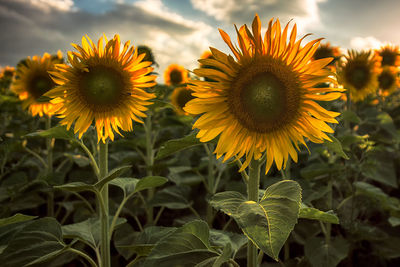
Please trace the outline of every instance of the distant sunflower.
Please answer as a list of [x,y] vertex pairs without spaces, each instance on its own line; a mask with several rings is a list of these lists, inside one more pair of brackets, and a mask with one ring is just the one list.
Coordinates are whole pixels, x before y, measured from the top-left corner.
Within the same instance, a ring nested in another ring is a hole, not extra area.
[[182,115],[188,115],[189,113],[184,111],[183,109],[188,101],[192,100],[194,98],[192,95],[193,91],[192,90],[187,88],[187,87],[182,86],[180,87],[176,87],[172,93],[171,96],[171,102],[175,108],[177,114]]
[[39,101],[39,98],[44,94],[55,87],[55,84],[47,71],[55,71],[55,64],[58,63],[50,54],[44,53],[42,57],[38,56],[29,57],[24,60],[24,64],[19,65],[16,72],[16,75],[11,85],[11,90],[18,95],[22,102],[22,108],[29,108],[30,113],[34,116],[38,115],[41,117],[45,114],[50,116],[54,113],[51,110],[52,104],[45,101]]
[[344,87],[348,89],[351,97],[351,100],[356,102],[361,101],[370,94],[375,93],[378,87],[378,79],[377,79],[380,67],[380,63],[373,55],[371,51],[358,52],[351,50],[346,57],[346,61],[338,72],[340,80]]
[[321,40],[317,39],[303,46],[301,44],[302,39],[295,41],[297,28],[294,24],[287,44],[288,29],[289,24],[282,30],[278,19],[275,23],[271,18],[264,41],[261,36],[261,23],[257,14],[252,25],[252,34],[245,24],[237,31],[239,44],[239,49],[232,44],[230,38],[224,31],[220,30],[222,38],[230,48],[236,58],[227,55],[214,48],[210,48],[214,58],[199,60],[202,64],[213,66],[218,69],[201,68],[194,70],[195,74],[201,77],[212,78],[215,82],[191,80],[189,88],[193,90],[194,99],[187,103],[184,110],[192,114],[201,114],[192,127],[200,129],[197,135],[201,142],[208,142],[219,135],[219,139],[215,152],[218,158],[224,155],[224,161],[234,156],[238,158],[245,156],[246,159],[240,171],[244,170],[253,158],[257,161],[266,151],[266,171],[267,173],[274,161],[278,169],[285,168],[289,155],[296,163],[298,158],[297,151],[299,142],[306,145],[304,137],[313,142],[320,143],[330,139],[324,132],[332,133],[333,131],[325,122],[337,123],[335,118],[339,113],[326,110],[314,101],[330,101],[338,98],[344,89],[332,88],[315,88],[316,84],[324,82],[336,83],[333,72],[323,68],[331,62],[332,58],[310,61]]
[[[62,118],[60,123],[69,129],[75,121],[74,132],[79,132],[80,139],[94,121],[97,132],[98,140],[105,142],[107,138],[114,140],[114,131],[121,135],[119,129],[126,131],[132,131],[132,120],[142,123],[141,117],[147,117],[143,111],[147,110],[146,106],[151,104],[150,99],[155,98],[154,94],[147,93],[144,89],[155,85],[155,76],[149,74],[153,69],[150,61],[142,61],[146,54],[138,55],[138,51],[131,47],[129,41],[125,43],[121,52],[121,44],[119,35],[115,35],[109,42],[105,36],[100,38],[96,46],[88,36],[82,38],[82,46],[72,44],[78,52],[68,52],[68,60],[71,66],[64,64],[57,65],[58,72],[51,72],[52,78],[59,85],[45,95],[54,98],[50,101],[55,105],[54,111]],[[105,40],[105,48],[103,43]]]
[[334,67],[335,62],[339,59],[341,55],[339,47],[337,47],[331,46],[329,42],[328,43],[322,44],[321,43],[315,52],[315,53],[313,56],[313,60],[316,60],[326,58],[333,58],[333,60],[326,66],[329,67]]
[[6,66],[1,70],[0,76],[2,77],[11,78],[13,77],[15,73],[15,69],[14,67]]
[[139,55],[143,53],[145,53],[146,54],[143,60],[144,61],[149,61],[153,63],[151,64],[156,64],[154,56],[152,51],[150,47],[144,45],[140,45],[137,47],[138,53]]
[[11,83],[15,73],[15,68],[13,67],[7,66],[0,70],[0,91],[4,91],[9,89]]
[[379,88],[382,92],[383,96],[387,96],[394,92],[395,90],[399,88],[399,82],[398,71],[395,67],[391,66],[384,66],[381,72],[378,77],[379,87]]
[[[208,50],[204,51],[200,57],[200,59],[212,59],[213,57],[212,53]],[[201,65],[200,63],[200,67],[203,67],[202,63]]]
[[387,66],[392,66],[399,67],[400,65],[400,53],[399,48],[398,46],[390,45],[386,45],[375,51],[376,56],[381,60],[381,63],[382,67]]
[[186,69],[182,66],[177,64],[170,64],[164,73],[164,80],[166,85],[172,86],[176,86],[182,84],[184,84],[188,82],[188,73]]

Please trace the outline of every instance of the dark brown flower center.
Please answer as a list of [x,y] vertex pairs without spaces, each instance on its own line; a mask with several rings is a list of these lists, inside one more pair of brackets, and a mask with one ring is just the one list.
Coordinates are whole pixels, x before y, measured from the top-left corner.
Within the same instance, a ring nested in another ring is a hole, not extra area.
[[395,64],[397,54],[393,51],[386,49],[380,53],[380,54],[382,58],[381,65],[384,66],[394,66]]
[[86,101],[93,109],[97,110],[107,108],[115,107],[116,104],[118,104],[123,96],[126,86],[124,78],[121,72],[117,70],[113,67],[103,66],[96,66],[94,67],[88,67],[89,71],[81,73],[79,84],[80,91],[82,95]]
[[363,62],[359,62],[355,61],[356,62],[351,62],[346,66],[345,73],[346,80],[355,88],[358,90],[362,89],[368,84],[371,77],[371,74],[370,69],[367,64]]
[[175,69],[170,72],[170,80],[172,84],[173,85],[177,85],[181,83],[183,81],[182,72],[178,70]]
[[230,109],[234,115],[243,126],[249,130],[261,133],[267,133],[281,128],[289,123],[298,116],[299,110],[301,91],[300,81],[297,74],[288,66],[281,61],[264,57],[253,61],[243,66],[236,79],[231,83],[231,93],[228,98],[228,102]]
[[395,77],[393,75],[390,71],[384,71],[378,76],[379,86],[380,88],[384,90],[390,89],[395,81]]
[[27,89],[30,95],[31,95],[36,99],[40,97],[45,93],[50,90],[55,86],[55,84],[52,80],[47,72],[38,72],[40,73],[36,73],[31,76],[28,82],[28,89]]

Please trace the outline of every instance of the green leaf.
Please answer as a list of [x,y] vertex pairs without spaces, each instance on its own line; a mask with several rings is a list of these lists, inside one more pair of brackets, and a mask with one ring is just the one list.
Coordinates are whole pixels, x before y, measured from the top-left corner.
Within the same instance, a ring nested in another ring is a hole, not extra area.
[[160,186],[166,183],[168,180],[167,178],[159,176],[148,176],[139,180],[135,188],[134,193],[147,189],[148,189]]
[[346,110],[342,112],[342,114],[341,118],[345,121],[357,124],[361,122],[361,120],[356,113],[350,110]]
[[125,260],[131,257],[135,254],[139,256],[148,256],[153,248],[157,242],[166,237],[178,229],[175,227],[150,226],[145,228],[143,232],[135,232],[132,235],[133,229],[129,233],[131,234],[127,234],[126,229],[117,230],[114,235],[115,245],[120,254],[124,256]]
[[10,217],[6,218],[4,218],[0,219],[0,227],[15,223],[29,221],[34,219],[38,217],[36,216],[31,216],[18,213]]
[[162,145],[161,146],[157,154],[155,159],[158,160],[173,154],[187,148],[195,146],[202,144],[196,136],[196,132],[191,134],[184,137],[183,138],[170,140],[166,142]]
[[327,148],[333,152],[334,152],[343,158],[347,160],[350,158],[344,153],[341,143],[340,142],[340,141],[333,136],[328,134],[329,138],[333,141],[332,142],[328,141],[325,141],[324,144]]
[[18,232],[11,241],[0,256],[0,261],[4,267],[27,266],[44,262],[64,252],[68,247],[62,240],[62,236],[61,225],[53,218],[48,217],[39,219],[30,223]]
[[64,156],[68,157],[69,159],[75,163],[80,167],[85,167],[89,165],[90,163],[89,159],[85,156],[79,154],[65,153],[64,152]]
[[135,178],[125,177],[122,177],[118,178],[113,179],[115,180],[110,181],[110,185],[113,185],[118,187],[122,189],[125,197],[133,192],[134,192],[137,182],[138,184],[139,179]]
[[160,240],[151,251],[151,252],[144,262],[144,267],[151,266],[165,267],[174,266],[204,266],[201,262],[208,262],[210,258],[216,258],[220,255],[211,248],[209,242],[209,228],[205,221],[196,221],[190,222],[182,226],[166,237]]
[[[94,249],[99,246],[101,235],[101,227],[100,222],[98,218],[94,217],[81,222],[62,226],[62,233],[64,238],[78,239],[86,244],[90,246]],[[128,221],[124,218],[118,218],[117,220],[116,227]],[[109,218],[109,223],[111,224],[113,218]]]
[[93,191],[91,192],[97,193],[99,193],[98,192],[97,188],[93,185],[88,184],[81,182],[71,182],[73,183],[63,184],[65,185],[54,186],[55,189],[59,189],[72,192]]
[[394,137],[398,137],[398,135],[396,127],[394,124],[393,120],[389,114],[385,112],[381,112],[377,117],[378,120],[380,124],[383,129]]
[[388,220],[391,226],[394,227],[400,226],[400,218],[391,216]]
[[109,172],[107,176],[103,178],[95,184],[94,185],[95,188],[100,192],[105,184],[109,183],[109,182],[118,177],[127,170],[131,168],[130,164],[126,166],[122,166],[114,169]]
[[228,244],[232,245],[231,246],[232,251],[235,253],[242,247],[246,244],[248,239],[245,235],[241,234],[235,233],[219,230],[211,229],[210,232],[210,242],[212,246],[215,246],[223,248]]
[[158,176],[148,176],[141,179],[131,178],[126,177],[122,178],[117,178],[110,182],[110,184],[120,187],[123,191],[125,197],[129,195],[130,196],[137,192],[147,189],[157,187],[162,185],[168,181],[168,179],[164,177]]
[[97,218],[90,218],[82,222],[62,226],[62,233],[64,238],[72,238],[70,239],[77,238],[79,239],[83,242],[93,247],[93,248],[97,247],[98,243],[99,243],[100,231],[100,225]]
[[218,267],[222,266],[223,263],[227,262],[231,258],[232,252],[232,247],[230,243],[227,243],[227,244],[224,248],[221,255],[218,257],[216,259],[212,267]]
[[394,188],[398,188],[395,166],[393,160],[396,156],[394,154],[385,152],[379,152],[377,151],[368,156],[367,160],[362,164],[361,173],[366,177],[373,180],[390,186]]
[[65,126],[57,126],[46,130],[44,130],[38,131],[34,133],[27,134],[26,137],[43,137],[47,138],[48,137],[57,139],[72,140],[76,140],[75,137],[75,136],[72,130],[67,131]]
[[339,224],[339,219],[333,211],[326,211],[328,212],[321,211],[315,208],[309,207],[302,203],[300,210],[299,217],[299,218],[315,220],[328,223]]
[[327,267],[333,267],[337,266],[340,262],[342,260],[348,255],[349,245],[347,241],[339,236],[331,240],[330,244],[326,244],[324,238],[318,237],[312,237],[307,240],[304,248],[306,256],[312,265],[313,266],[318,267],[322,266]]
[[190,187],[188,186],[171,186],[166,188],[165,188],[157,192],[153,199],[150,203],[150,205],[155,206],[163,206],[172,209],[185,209],[191,206],[191,204],[188,199],[189,197],[190,191]]
[[267,188],[259,203],[252,201],[246,201],[244,197],[238,192],[224,192],[216,194],[212,199],[210,203],[212,206],[223,211],[234,218],[246,236],[256,244],[265,253],[274,259],[278,261],[278,254],[296,223],[298,218],[301,198],[301,188],[297,182],[290,180],[285,180],[274,184]]

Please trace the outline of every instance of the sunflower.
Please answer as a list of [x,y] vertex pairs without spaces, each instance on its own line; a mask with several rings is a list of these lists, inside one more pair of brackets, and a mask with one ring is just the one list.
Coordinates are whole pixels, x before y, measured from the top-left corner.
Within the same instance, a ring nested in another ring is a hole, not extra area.
[[15,69],[14,67],[6,66],[0,72],[0,89],[1,91],[9,89],[9,87],[11,83],[15,73]]
[[171,95],[171,102],[175,108],[177,114],[182,115],[189,115],[189,113],[184,111],[183,109],[188,101],[192,100],[194,98],[192,95],[193,91],[190,89],[186,87],[181,86],[175,88]]
[[377,58],[381,60],[381,63],[382,67],[385,66],[392,66],[399,67],[400,65],[400,54],[399,47],[388,44],[375,51],[375,54]]
[[323,59],[324,58],[333,58],[333,59],[327,66],[327,67],[334,68],[334,66],[335,62],[339,59],[341,55],[339,47],[337,47],[331,46],[329,42],[325,43],[327,44],[320,44],[315,53],[313,56],[313,60]]
[[188,73],[186,69],[182,66],[177,64],[170,64],[164,73],[164,80],[166,85],[172,86],[176,86],[182,84],[184,84],[188,82]]
[[280,21],[270,20],[264,41],[261,36],[261,23],[257,14],[252,25],[252,32],[244,25],[237,31],[239,48],[232,44],[230,38],[224,31],[220,30],[220,34],[233,53],[236,59],[221,52],[214,48],[210,48],[214,58],[199,60],[202,64],[215,67],[217,69],[201,68],[194,70],[195,74],[201,77],[212,78],[215,82],[195,80],[189,82],[195,98],[187,103],[184,110],[191,114],[201,114],[192,127],[200,129],[197,135],[201,142],[208,142],[219,135],[218,143],[214,152],[218,158],[224,155],[224,162],[232,157],[240,158],[245,156],[246,160],[239,171],[243,171],[249,164],[252,159],[261,159],[262,153],[266,152],[266,174],[274,162],[279,170],[286,165],[289,155],[296,163],[298,158],[299,143],[306,145],[304,137],[313,142],[320,143],[331,139],[324,132],[332,133],[333,131],[325,122],[338,123],[335,118],[339,113],[326,110],[314,101],[330,101],[338,98],[344,89],[332,88],[315,88],[316,84],[324,82],[336,83],[333,72],[323,68],[331,62],[332,58],[310,61],[321,40],[317,39],[301,47],[301,39],[295,42],[297,29],[296,24],[292,28],[287,44],[289,22],[281,33]]
[[145,53],[145,58],[144,56],[143,61],[148,61],[152,62],[152,66],[154,64],[158,65],[157,64],[155,61],[155,60],[154,56],[150,47],[143,45],[139,45],[137,48],[139,54]]
[[59,62],[58,59],[53,58],[50,54],[44,53],[42,57],[38,56],[29,57],[24,60],[24,63],[19,65],[16,72],[15,77],[11,85],[11,90],[18,95],[22,102],[23,109],[28,108],[33,117],[37,115],[41,117],[45,114],[50,116],[54,113],[51,110],[52,104],[46,101],[41,101],[41,96],[50,90],[54,88],[56,84],[54,83],[49,74],[48,71],[55,71],[55,64]]
[[129,41],[124,44],[122,51],[120,51],[121,44],[119,35],[115,35],[109,42],[105,36],[100,38],[96,46],[88,36],[82,38],[82,46],[72,44],[78,52],[68,52],[68,60],[71,65],[61,64],[56,66],[57,72],[51,72],[52,78],[59,85],[45,95],[52,98],[51,102],[55,105],[54,110],[62,119],[60,123],[69,129],[75,121],[74,132],[79,132],[79,139],[94,121],[97,132],[98,140],[105,142],[107,138],[114,140],[114,131],[121,135],[119,129],[126,131],[132,131],[132,120],[142,123],[141,117],[147,117],[143,111],[147,110],[146,106],[151,104],[150,99],[155,98],[154,94],[147,93],[142,89],[154,86],[156,76],[148,75],[153,69],[150,61],[142,61],[146,54],[138,55],[138,51],[131,47]]
[[351,49],[346,57],[346,62],[343,64],[338,72],[340,82],[342,83],[345,88],[349,89],[350,96],[352,101],[362,101],[368,95],[373,93],[377,90],[378,86],[378,81],[377,77],[380,70],[380,62],[373,55],[371,51],[357,52]]
[[398,72],[397,68],[396,68],[392,66],[384,66],[381,72],[378,77],[379,87],[379,88],[382,92],[383,96],[387,96],[394,92],[395,90],[399,88],[399,81]]

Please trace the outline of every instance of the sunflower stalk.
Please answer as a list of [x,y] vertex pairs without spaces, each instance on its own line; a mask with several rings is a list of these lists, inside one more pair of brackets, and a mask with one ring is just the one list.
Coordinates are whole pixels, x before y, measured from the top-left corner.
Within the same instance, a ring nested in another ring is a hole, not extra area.
[[[101,262],[100,267],[110,267],[110,246],[109,223],[109,216],[108,183],[106,183],[100,192],[98,201],[99,203],[100,218],[101,230]],[[99,163],[100,179],[104,179],[108,173],[108,143],[103,143],[101,140],[99,143]]]
[[[261,163],[260,161],[253,158],[250,163],[249,168],[249,179],[247,184],[248,200],[251,201],[258,202],[259,200],[259,193],[260,171]],[[255,267],[258,265],[257,262],[257,248],[254,243],[250,240],[248,240],[247,255],[247,266],[250,267]]]
[[[53,178],[53,150],[55,139],[47,136],[46,140],[47,160],[46,169],[46,173],[47,179],[52,180]],[[54,193],[52,189],[50,189],[48,193],[47,200],[47,214],[50,218],[54,216]],[[51,117],[52,116],[48,115],[46,116],[46,120],[45,129],[47,130],[51,128]]]
[[[149,112],[145,120],[145,126],[144,124],[146,143],[146,175],[148,176],[152,176],[153,174],[153,170],[152,170],[154,162],[154,152],[152,136],[152,134],[151,113]],[[147,224],[149,225],[153,225],[154,221],[154,212],[153,207],[149,206],[147,206]],[[150,188],[147,192],[147,201],[151,201],[151,200],[154,196],[155,190],[154,192],[154,188]]]
[[[209,194],[211,194],[215,193],[215,189],[214,172],[214,157],[208,144],[204,144],[204,147],[208,156],[208,170],[207,189]],[[211,227],[213,222],[214,214],[212,206],[209,203],[207,206],[207,212],[206,217],[208,225]]]

